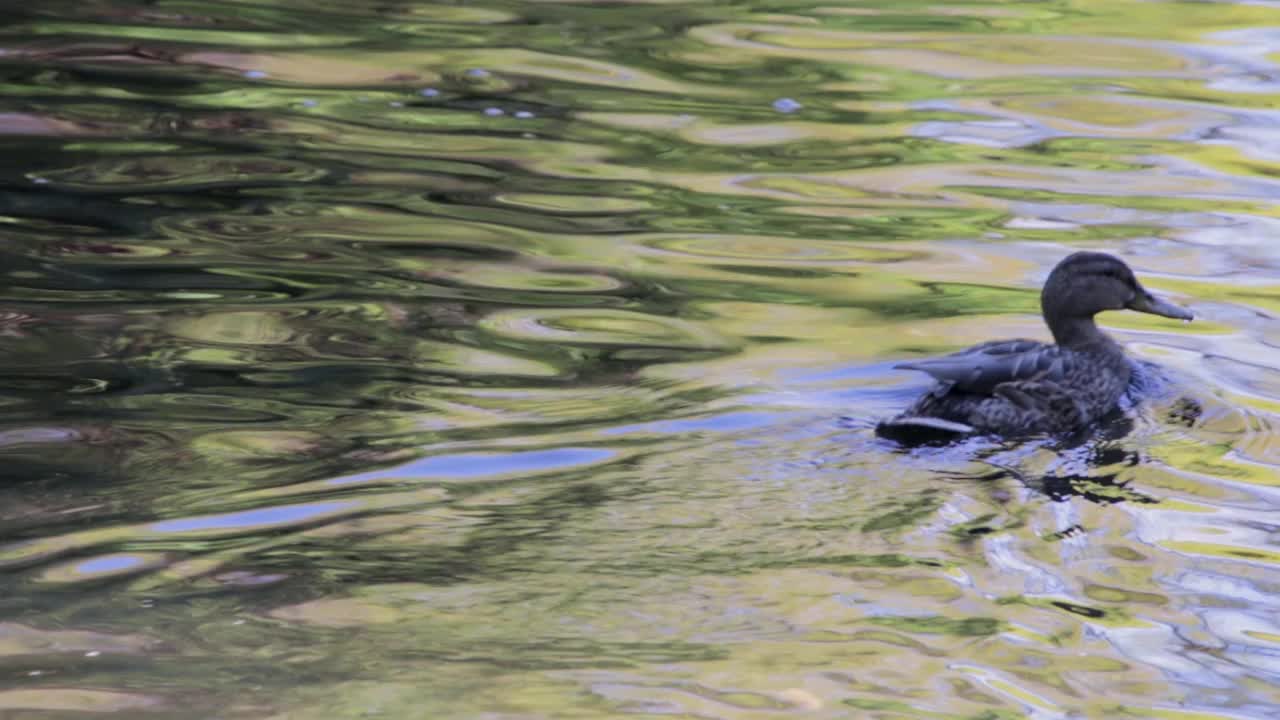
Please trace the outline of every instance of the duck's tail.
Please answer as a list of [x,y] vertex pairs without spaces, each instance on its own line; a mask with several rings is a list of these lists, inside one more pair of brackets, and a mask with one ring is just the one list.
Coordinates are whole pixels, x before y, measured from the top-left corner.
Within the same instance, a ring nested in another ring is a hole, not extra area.
[[933,444],[951,442],[976,433],[976,428],[966,424],[932,417],[901,415],[881,422],[876,426],[875,431],[878,436],[905,445]]

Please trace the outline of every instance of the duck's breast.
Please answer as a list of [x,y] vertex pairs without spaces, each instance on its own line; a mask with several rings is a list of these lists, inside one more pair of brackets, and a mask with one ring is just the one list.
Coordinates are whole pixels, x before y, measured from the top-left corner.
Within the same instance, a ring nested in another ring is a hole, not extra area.
[[1074,355],[1060,383],[1074,396],[1089,421],[1095,420],[1114,409],[1129,385],[1131,372],[1129,361],[1122,352],[1089,352],[1067,351]]

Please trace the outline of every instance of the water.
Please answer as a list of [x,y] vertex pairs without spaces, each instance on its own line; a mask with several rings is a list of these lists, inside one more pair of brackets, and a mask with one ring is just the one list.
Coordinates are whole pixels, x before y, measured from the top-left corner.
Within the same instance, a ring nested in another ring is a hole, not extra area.
[[[1,712],[5,717],[414,718],[1262,718],[1280,713],[1280,551],[1276,546],[1280,475],[1280,251],[1276,242],[1280,8],[1269,2],[1031,2],[473,3],[111,0],[12,4],[1,44],[0,171],[0,432]],[[1102,320],[1138,359],[1159,363],[1168,379],[1128,420],[1083,443],[993,443],[904,452],[872,436],[871,423],[903,407],[926,383],[892,363],[997,337],[1046,336],[1036,315],[1038,286],[1057,259],[1079,247],[1121,253],[1151,288],[1197,312],[1195,324],[1113,312]]]

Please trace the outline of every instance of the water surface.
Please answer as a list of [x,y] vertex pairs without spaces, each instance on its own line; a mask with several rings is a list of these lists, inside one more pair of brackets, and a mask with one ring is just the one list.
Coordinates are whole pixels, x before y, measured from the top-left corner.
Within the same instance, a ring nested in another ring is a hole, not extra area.
[[[1280,480],[1280,252],[1276,237],[1280,8],[1267,2],[603,2],[104,1],[27,3],[0,33],[0,240],[0,573],[1,714],[7,717],[432,718],[1262,718],[1280,708],[1280,555],[1276,543]],[[1114,312],[1102,320],[1137,358],[1160,364],[1168,380],[1126,417],[1083,443],[968,444],[907,452],[874,438],[870,427],[926,387],[893,363],[1002,336],[1046,337],[1037,315],[1039,283],[1062,255],[1084,248],[1120,253],[1151,288],[1197,312],[1195,324]]]

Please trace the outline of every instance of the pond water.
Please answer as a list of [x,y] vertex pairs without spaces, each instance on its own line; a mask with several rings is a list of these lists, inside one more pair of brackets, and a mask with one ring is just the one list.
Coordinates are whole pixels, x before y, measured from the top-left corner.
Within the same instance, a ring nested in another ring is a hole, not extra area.
[[[7,718],[599,718],[1262,718],[1280,714],[1280,179],[1280,3],[1262,2],[808,0],[440,3],[309,0],[48,0],[10,6],[1,32],[0,183],[0,573],[0,714]],[[892,364],[998,337],[1043,337],[1037,289],[1059,258],[1082,247],[1121,254],[1152,289],[1197,312],[1192,325],[1128,312],[1101,318],[1134,356],[1163,366],[1168,385],[1106,432],[1075,444],[978,442],[905,451],[872,435],[873,422],[906,406],[927,380]]]

